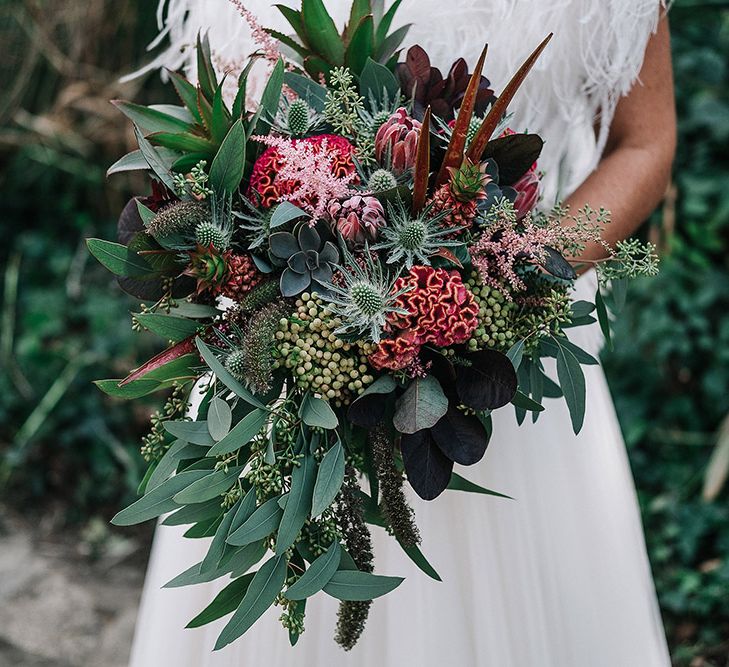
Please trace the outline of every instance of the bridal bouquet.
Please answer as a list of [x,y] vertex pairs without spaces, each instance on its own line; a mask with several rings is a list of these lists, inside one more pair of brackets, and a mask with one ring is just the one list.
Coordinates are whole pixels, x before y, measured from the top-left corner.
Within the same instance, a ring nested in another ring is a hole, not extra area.
[[[598,321],[609,338],[609,312],[599,290],[594,304],[570,299],[580,255],[587,244],[598,244],[609,214],[594,210],[538,212],[540,137],[509,130],[507,105],[550,38],[537,48],[497,98],[482,73],[485,51],[471,74],[462,58],[443,77],[420,47],[412,47],[398,63],[405,30],[389,31],[399,1],[384,13],[382,0],[354,1],[348,25],[340,36],[320,0],[303,0],[302,12],[280,6],[295,33],[291,36],[263,30],[243,8],[263,47],[236,75],[218,79],[207,39],[197,39],[197,86],[175,72],[169,75],[182,104],[145,107],[122,101],[115,104],[134,123],[139,149],[119,160],[109,171],[142,170],[150,176],[151,193],[131,200],[120,216],[117,242],[89,239],[89,251],[117,277],[121,288],[143,301],[132,327],[159,335],[169,346],[124,379],[97,382],[110,395],[132,400],[162,390],[169,394],[141,448],[150,466],[140,488],[141,498],[113,518],[116,525],[130,525],[165,515],[164,525],[190,525],[187,538],[212,538],[206,558],[167,584],[179,587],[226,577],[231,581],[189,625],[194,628],[232,613],[216,644],[219,649],[243,635],[270,606],[279,605],[292,645],[303,631],[306,599],[321,591],[341,600],[336,640],[347,650],[358,640],[372,600],[395,589],[403,580],[374,573],[369,524],[385,528],[426,575],[440,579],[423,553],[404,481],[422,498],[432,501],[447,489],[497,495],[455,473],[455,466],[475,466],[484,456],[492,433],[491,412],[512,404],[518,420],[537,419],[546,398],[565,398],[576,433],[586,410],[583,365],[597,362],[568,339],[567,330]],[[652,249],[631,241],[605,250],[609,259],[599,266],[602,286],[612,279],[611,304],[619,303],[625,277],[656,271]],[[270,60],[270,77],[255,109],[247,103],[247,81],[256,58]],[[556,358],[556,376],[544,372],[546,357]]]

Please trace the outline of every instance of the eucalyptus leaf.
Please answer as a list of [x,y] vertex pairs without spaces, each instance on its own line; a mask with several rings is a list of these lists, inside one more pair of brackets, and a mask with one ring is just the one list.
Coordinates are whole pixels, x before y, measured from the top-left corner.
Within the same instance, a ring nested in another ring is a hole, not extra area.
[[273,556],[266,562],[253,577],[243,599],[230,620],[221,633],[215,645],[215,650],[221,649],[240,637],[252,626],[275,601],[284,585],[286,579],[287,563],[285,555]]
[[126,277],[142,277],[154,274],[154,270],[149,263],[145,260],[135,251],[124,245],[101,239],[90,238],[86,240],[87,246],[92,255],[106,268],[115,275]]
[[399,586],[405,580],[399,577],[381,576],[355,570],[338,570],[323,589],[326,593],[340,600],[353,601],[368,601],[387,594]]
[[265,410],[256,408],[245,416],[237,425],[231,429],[228,434],[210,449],[209,456],[220,456],[234,452],[250,442],[255,435],[259,433],[269,418],[269,413]]
[[229,535],[227,539],[228,543],[237,546],[244,546],[252,543],[267,537],[279,527],[283,512],[278,503],[279,496],[268,500],[258,507],[248,519],[235,531]]
[[207,421],[169,421],[163,422],[163,426],[166,431],[175,437],[190,443],[205,446],[211,446],[215,444],[209,432]]
[[241,501],[239,500],[232,508],[227,511],[218,527],[211,543],[200,567],[200,574],[217,569],[226,549],[226,541],[232,523]]
[[487,489],[472,482],[455,473],[452,473],[450,481],[447,488],[450,490],[459,491],[492,496],[508,499],[514,499],[509,496]]
[[253,573],[235,579],[226,586],[203,611],[194,618],[187,624],[186,629],[201,627],[235,611],[243,599],[254,576]]
[[338,441],[324,456],[319,466],[316,482],[314,487],[311,514],[312,518],[317,517],[330,506],[339,492],[345,476],[345,453],[343,445]]
[[299,465],[294,468],[291,477],[291,487],[278,531],[275,547],[275,552],[280,555],[293,545],[309,515],[312,507],[312,496],[317,474],[317,465],[313,455],[308,453],[300,460]]
[[137,524],[157,517],[178,508],[178,503],[172,499],[177,494],[208,475],[208,471],[190,471],[178,474],[153,489],[149,490],[144,496],[123,510],[116,514],[111,523],[118,526],[127,526]]
[[559,345],[557,356],[557,373],[561,389],[564,394],[575,434],[579,433],[584,421],[586,393],[585,380],[583,372],[579,362],[573,353],[563,345]]
[[424,378],[414,378],[403,395],[397,401],[393,424],[400,433],[411,434],[421,430],[431,428],[445,415],[448,409],[448,400],[435,376],[430,375]]
[[328,549],[311,564],[300,578],[288,589],[283,596],[290,600],[302,600],[315,594],[324,588],[329,582],[334,574],[338,570],[341,558],[341,549],[339,542],[335,540]]
[[[218,443],[229,434],[232,421],[232,412],[230,407],[226,401],[219,397],[214,397],[210,402],[207,415],[207,424],[209,432],[212,438]],[[210,454],[211,457],[217,454]]]
[[218,379],[231,391],[250,404],[259,408],[265,409],[265,406],[249,391],[226,370],[224,366],[199,336],[195,341],[199,352],[205,362]]
[[205,477],[195,482],[183,490],[177,493],[174,498],[176,503],[183,504],[187,504],[198,503],[206,501],[221,495],[228,490],[238,478],[243,469],[243,466],[237,466],[226,469],[221,469],[210,473]]
[[302,402],[300,409],[300,415],[304,423],[308,426],[322,428],[330,430],[336,429],[338,425],[338,420],[335,413],[327,402],[320,398],[307,394]]

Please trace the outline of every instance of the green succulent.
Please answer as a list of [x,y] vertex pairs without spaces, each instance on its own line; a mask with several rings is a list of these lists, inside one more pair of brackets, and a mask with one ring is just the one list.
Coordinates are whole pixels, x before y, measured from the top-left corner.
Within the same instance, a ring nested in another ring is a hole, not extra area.
[[302,0],[301,9],[297,10],[283,5],[276,5],[296,33],[292,37],[271,29],[266,31],[293,52],[306,72],[316,81],[323,75],[328,79],[332,69],[347,66],[358,78],[369,58],[394,70],[400,53],[399,49],[409,30],[409,25],[390,32],[393,19],[402,0],[396,0],[385,13],[383,0],[354,0],[348,22],[341,35],[322,0]]
[[323,241],[316,228],[304,223],[299,226],[296,234],[284,231],[271,234],[269,241],[272,256],[287,263],[280,279],[280,288],[283,296],[292,297],[302,293],[310,287],[320,287],[323,292],[333,275],[334,267],[339,260],[339,252],[334,244],[329,241]]
[[460,241],[452,239],[454,228],[442,228],[441,222],[448,214],[448,210],[431,217],[432,207],[426,207],[420,214],[413,214],[401,201],[396,205],[388,204],[389,223],[380,230],[380,241],[372,250],[384,250],[388,264],[403,264],[409,269],[415,264],[430,265],[430,258],[443,249],[457,248],[464,244]]

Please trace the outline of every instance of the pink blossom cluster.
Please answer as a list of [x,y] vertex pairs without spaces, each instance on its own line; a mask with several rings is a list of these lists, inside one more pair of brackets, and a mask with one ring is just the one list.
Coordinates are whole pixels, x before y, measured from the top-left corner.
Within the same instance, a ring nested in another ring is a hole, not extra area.
[[230,0],[230,1],[249,25],[254,40],[261,48],[266,59],[273,62],[277,62],[282,55],[275,41],[266,31],[259,22],[255,14],[246,8],[243,0]]
[[529,215],[522,221],[517,231],[516,221],[509,216],[503,214],[492,223],[487,231],[471,247],[472,260],[484,283],[498,290],[503,290],[503,282],[506,281],[514,291],[522,291],[528,288],[515,269],[519,263],[539,263],[545,258],[545,246],[560,248],[578,232],[577,228],[562,227],[556,220],[545,226],[534,225]]
[[328,150],[328,141],[326,137],[316,144],[309,141],[298,141],[272,136],[255,136],[251,138],[276,149],[280,161],[274,182],[287,184],[286,192],[280,196],[280,201],[292,201],[312,215],[312,224],[325,216],[329,203],[335,200],[345,199],[357,193],[349,185],[359,177],[354,170],[343,176],[337,176],[334,162],[339,159],[339,152]]

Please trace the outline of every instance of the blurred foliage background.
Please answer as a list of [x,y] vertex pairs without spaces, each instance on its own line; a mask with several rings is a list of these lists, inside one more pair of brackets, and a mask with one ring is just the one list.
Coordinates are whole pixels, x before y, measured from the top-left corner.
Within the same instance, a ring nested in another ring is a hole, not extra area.
[[[128,316],[135,303],[125,299],[107,273],[88,258],[83,241],[88,236],[114,237],[116,216],[129,196],[145,187],[130,174],[105,179],[105,168],[133,145],[129,126],[107,100],[122,97],[144,103],[172,101],[156,75],[121,84],[118,77],[145,60],[144,47],[155,35],[155,3],[143,0],[89,0],[85,3],[46,0],[0,1],[0,43],[4,45],[0,69],[0,188],[3,202],[0,251],[2,302],[0,314],[0,496],[8,506],[39,514],[59,528],[91,526],[134,497],[143,468],[137,445],[153,406],[115,402],[92,388],[92,379],[121,376],[155,351],[153,340],[131,334]],[[729,508],[725,481],[729,464],[729,76],[729,2],[678,2],[674,3],[672,23],[680,131],[674,183],[665,202],[644,231],[659,245],[665,258],[659,278],[636,283],[616,334],[614,351],[605,351],[604,359],[633,466],[657,588],[676,664],[694,667],[729,664]]]

